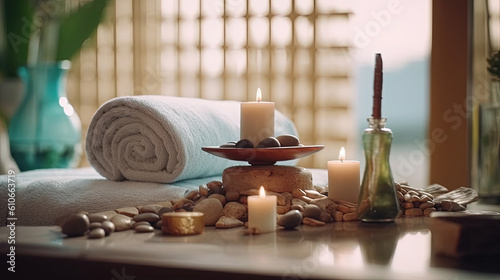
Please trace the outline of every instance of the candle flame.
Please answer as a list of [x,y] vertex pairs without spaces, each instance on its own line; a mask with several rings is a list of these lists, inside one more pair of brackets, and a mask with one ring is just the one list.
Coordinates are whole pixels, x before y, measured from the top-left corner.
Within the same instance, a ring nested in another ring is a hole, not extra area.
[[261,186],[259,192],[259,197],[264,198],[266,195],[265,190],[263,186]]
[[261,90],[262,89],[258,88],[256,94],[256,100],[257,102],[261,102],[262,100],[262,95]]
[[343,162],[345,159],[345,148],[343,147],[341,147],[339,154],[339,160]]

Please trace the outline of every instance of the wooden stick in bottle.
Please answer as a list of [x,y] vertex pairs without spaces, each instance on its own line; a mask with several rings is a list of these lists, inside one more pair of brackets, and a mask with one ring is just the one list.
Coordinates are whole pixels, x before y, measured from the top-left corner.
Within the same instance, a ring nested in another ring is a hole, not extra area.
[[381,117],[381,107],[382,95],[383,73],[383,67],[381,55],[380,53],[377,53],[375,58],[375,62],[374,85],[373,106],[372,117],[375,119],[380,119]]

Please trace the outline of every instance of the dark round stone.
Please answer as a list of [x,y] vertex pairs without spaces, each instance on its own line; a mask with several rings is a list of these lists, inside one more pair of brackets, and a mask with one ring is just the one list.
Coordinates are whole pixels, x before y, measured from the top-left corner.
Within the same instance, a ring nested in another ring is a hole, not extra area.
[[278,138],[273,137],[269,137],[264,139],[257,145],[256,149],[257,148],[265,148],[276,147],[280,147],[280,142],[276,139]]
[[107,236],[114,232],[116,228],[115,227],[114,223],[113,223],[110,221],[105,221],[101,223],[101,228],[105,231],[105,235]]
[[281,147],[296,146],[298,146],[300,143],[299,139],[295,136],[294,135],[284,134],[286,135],[281,135],[275,138],[280,142]]
[[90,239],[99,239],[104,237],[105,235],[105,231],[101,228],[94,228],[89,232],[88,237]]
[[85,234],[89,229],[90,222],[86,214],[78,213],[80,214],[75,214],[70,216],[64,223],[61,228],[63,233],[71,237],[76,236],[81,236]]
[[139,233],[148,232],[153,232],[154,230],[154,228],[152,226],[148,225],[140,225],[134,228],[136,232],[141,232]]
[[235,148],[253,148],[253,144],[250,140],[246,139],[242,139],[240,140],[235,144]]
[[132,226],[132,228],[134,228],[141,225],[151,225],[151,223],[147,221],[141,221],[139,222],[135,222]]
[[170,207],[163,207],[158,211],[157,215],[161,218],[162,214],[166,213],[173,212],[173,209]]
[[319,217],[321,213],[321,210],[318,205],[310,204],[304,207],[303,216],[315,219]]
[[235,147],[237,142],[235,141],[230,141],[222,145],[220,145],[220,148],[233,148]]
[[101,224],[102,226],[101,222],[91,222],[89,226],[89,230],[91,230],[97,228],[101,228]]
[[108,220],[108,217],[104,214],[96,213],[92,213],[94,214],[87,214],[87,216],[89,219],[89,220],[91,223],[96,222],[102,222]]
[[135,221],[135,222],[146,221],[152,223],[153,223],[157,222],[160,218],[157,214],[153,213],[144,213],[136,215],[131,219]]
[[278,225],[282,226],[286,229],[292,229],[300,225],[302,222],[303,217],[302,213],[297,210],[292,210],[282,215],[278,220]]
[[155,223],[154,227],[157,229],[162,229],[162,220],[159,220],[159,221]]

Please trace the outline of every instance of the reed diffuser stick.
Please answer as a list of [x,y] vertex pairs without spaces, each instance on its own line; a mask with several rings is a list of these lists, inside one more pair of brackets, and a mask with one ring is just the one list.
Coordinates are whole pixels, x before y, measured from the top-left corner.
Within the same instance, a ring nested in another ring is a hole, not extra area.
[[381,107],[382,95],[383,73],[383,65],[381,55],[380,53],[377,53],[375,58],[375,62],[374,85],[373,106],[372,117],[375,119],[381,119]]

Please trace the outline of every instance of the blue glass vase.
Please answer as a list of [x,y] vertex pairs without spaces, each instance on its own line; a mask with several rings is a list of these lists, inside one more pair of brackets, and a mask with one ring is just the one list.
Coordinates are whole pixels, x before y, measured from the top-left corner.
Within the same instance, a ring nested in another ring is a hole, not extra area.
[[39,63],[35,66],[21,67],[19,73],[25,86],[25,98],[9,123],[9,136],[12,156],[17,163],[21,171],[46,168],[62,168],[75,167],[78,163],[82,154],[81,141],[81,121],[66,97],[66,73],[70,66],[69,61]]

